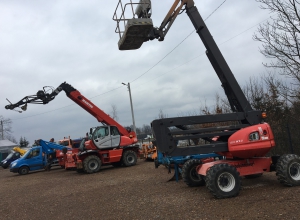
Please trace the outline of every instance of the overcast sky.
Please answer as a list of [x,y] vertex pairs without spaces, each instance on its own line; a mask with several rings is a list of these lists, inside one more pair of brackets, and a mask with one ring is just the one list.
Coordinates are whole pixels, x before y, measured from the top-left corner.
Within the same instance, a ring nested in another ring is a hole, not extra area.
[[[46,105],[28,105],[28,110],[22,113],[4,109],[8,98],[14,104],[27,95],[34,95],[45,86],[57,87],[65,80],[101,109],[109,115],[112,111],[112,105],[116,106],[120,125],[128,126],[132,124],[129,95],[127,87],[121,84],[130,82],[136,126],[150,125],[151,121],[158,118],[160,109],[170,117],[175,117],[183,113],[198,111],[205,104],[213,105],[216,93],[224,94],[218,78],[206,56],[203,43],[195,32],[191,22],[185,12],[178,16],[163,42],[151,41],[144,43],[140,49],[129,51],[118,51],[119,35],[115,33],[116,23],[112,19],[118,0],[60,0],[42,1],[0,0],[0,115],[12,120],[13,135],[18,142],[22,135],[32,144],[35,139],[49,140],[52,136],[57,140],[69,135],[73,138],[82,137],[92,127],[99,125],[96,119],[71,100],[62,92],[53,101]],[[195,4],[204,20],[211,15],[205,22],[208,27],[236,78],[242,87],[251,76],[258,76],[265,72],[262,62],[266,61],[259,51],[261,45],[252,38],[260,23],[271,17],[268,12],[259,8],[259,3],[252,0],[227,0],[218,10],[213,12],[225,0],[195,0]],[[170,0],[152,0],[152,17],[154,26],[159,26],[174,1]],[[164,59],[163,58],[180,43],[180,45]]]

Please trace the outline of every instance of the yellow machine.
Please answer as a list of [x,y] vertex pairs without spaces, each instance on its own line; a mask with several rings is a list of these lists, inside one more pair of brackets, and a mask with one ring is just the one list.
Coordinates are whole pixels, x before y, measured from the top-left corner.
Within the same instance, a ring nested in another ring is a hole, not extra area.
[[19,147],[15,147],[14,146],[13,151],[20,153],[21,157],[22,156],[28,151]]

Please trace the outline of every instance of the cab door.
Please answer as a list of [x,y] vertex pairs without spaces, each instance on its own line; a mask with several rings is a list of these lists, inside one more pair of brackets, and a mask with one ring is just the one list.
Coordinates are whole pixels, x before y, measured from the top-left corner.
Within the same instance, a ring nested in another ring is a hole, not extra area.
[[112,147],[119,147],[121,140],[121,136],[117,127],[113,126],[110,126],[110,131],[112,143]]
[[102,127],[97,127],[94,132],[92,136],[93,141],[96,147],[100,149],[108,148],[112,148],[112,140],[110,134],[109,126],[100,126]]
[[34,148],[36,149],[32,149],[29,154],[28,153],[25,159],[31,171],[32,170],[35,170],[42,169],[44,165],[44,163],[42,155],[41,148]]

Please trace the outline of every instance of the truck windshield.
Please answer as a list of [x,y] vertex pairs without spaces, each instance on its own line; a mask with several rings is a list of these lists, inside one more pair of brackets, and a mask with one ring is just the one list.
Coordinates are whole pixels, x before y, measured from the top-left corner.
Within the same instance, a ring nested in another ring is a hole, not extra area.
[[14,156],[15,152],[11,152],[6,158],[6,159],[10,159]]
[[23,156],[24,158],[28,158],[27,157],[31,152],[31,150],[28,150]]

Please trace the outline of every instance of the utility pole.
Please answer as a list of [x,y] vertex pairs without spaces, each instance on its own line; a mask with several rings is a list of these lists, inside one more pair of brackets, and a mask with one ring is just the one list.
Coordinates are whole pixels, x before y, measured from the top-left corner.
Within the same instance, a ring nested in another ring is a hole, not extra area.
[[2,140],[4,140],[4,130],[3,121],[1,119],[1,126],[2,136]]
[[127,86],[129,93],[130,99],[131,109],[133,124],[133,128],[135,133],[136,133],[136,129],[134,117],[134,113],[133,109],[132,98],[131,93],[130,84],[128,81],[128,84],[122,83],[122,84]]

